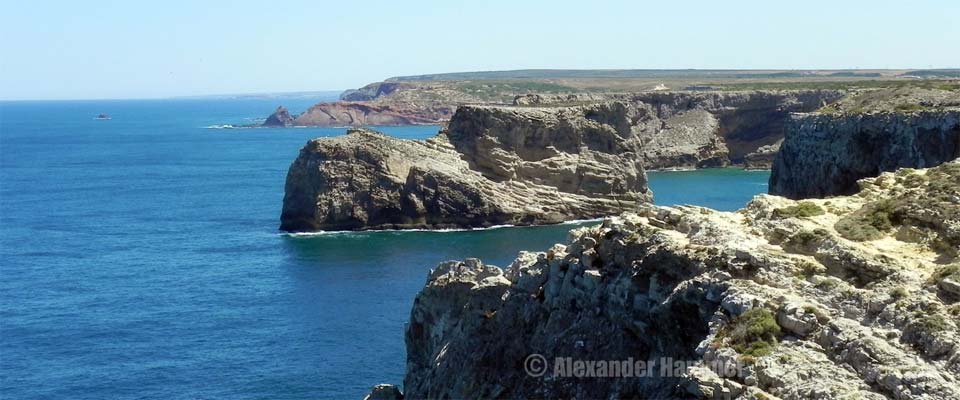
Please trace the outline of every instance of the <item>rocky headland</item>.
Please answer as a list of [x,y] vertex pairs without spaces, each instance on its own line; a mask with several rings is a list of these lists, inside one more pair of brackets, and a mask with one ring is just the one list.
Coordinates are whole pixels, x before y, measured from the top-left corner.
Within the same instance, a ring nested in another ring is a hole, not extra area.
[[447,128],[430,140],[400,140],[371,130],[356,129],[341,137],[315,139],[307,143],[288,170],[280,229],[292,231],[486,227],[503,224],[523,225],[556,223],[573,219],[597,218],[635,209],[651,199],[641,159],[639,139],[631,129],[632,109],[620,103],[613,102],[583,106],[542,108],[506,108],[479,106],[461,106]]
[[[960,398],[960,262],[960,160],[923,170],[905,169],[860,181],[860,192],[850,196],[798,201],[762,194],[737,213],[725,213],[697,207],[644,207],[598,225],[572,231],[568,242],[537,253],[523,253],[505,270],[473,259],[443,263],[429,273],[426,285],[415,300],[406,334],[408,359],[404,388],[406,398],[559,398],[946,399]],[[611,378],[584,376],[585,371],[611,373],[590,363],[571,370],[558,367],[564,357],[587,362],[602,360],[686,360],[686,367],[655,365],[647,378]],[[376,396],[399,398],[396,388],[379,385]]]
[[821,197],[850,194],[857,191],[857,180],[900,168],[927,168],[960,157],[960,93],[948,91],[891,90],[866,92],[849,97],[816,113],[794,115],[787,123],[786,136],[774,163],[770,183],[770,193],[793,198]]

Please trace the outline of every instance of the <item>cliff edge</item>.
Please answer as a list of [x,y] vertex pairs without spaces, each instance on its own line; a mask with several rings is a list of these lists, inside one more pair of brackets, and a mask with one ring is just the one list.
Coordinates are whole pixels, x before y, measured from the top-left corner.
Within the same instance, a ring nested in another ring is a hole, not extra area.
[[883,172],[905,167],[918,168],[931,167],[960,157],[960,108],[953,109],[855,114],[838,114],[818,113],[794,116],[788,124],[784,141],[774,161],[769,188],[770,193],[796,199],[851,194],[858,190],[857,181],[862,178],[876,176]]
[[793,115],[787,122],[784,141],[774,160],[769,187],[770,193],[796,199],[851,194],[858,190],[857,181],[862,178],[871,177],[900,168],[929,168],[960,157],[960,92],[953,90],[909,88],[866,90],[852,94],[813,113]]

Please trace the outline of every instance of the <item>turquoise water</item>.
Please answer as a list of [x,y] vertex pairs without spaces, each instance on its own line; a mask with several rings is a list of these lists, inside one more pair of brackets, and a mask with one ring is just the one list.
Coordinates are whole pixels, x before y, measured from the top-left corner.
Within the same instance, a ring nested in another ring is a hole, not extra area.
[[[285,172],[301,146],[310,138],[343,134],[344,129],[207,129],[214,125],[250,123],[275,109],[279,100],[189,100],[0,103],[0,397],[23,399],[72,398],[82,399],[127,398],[191,399],[198,398],[360,398],[373,383],[401,383],[405,361],[403,330],[413,299],[431,267],[442,260],[475,257],[504,266],[522,249],[538,250],[564,239],[570,226],[511,228],[469,232],[389,232],[293,237],[277,233]],[[753,194],[764,191],[765,174],[722,170],[649,174],[659,203],[691,203],[730,209],[741,205]],[[384,132],[408,139],[434,135],[437,127],[385,127]],[[293,112],[300,112],[319,99],[281,100]],[[111,121],[92,120],[97,113],[110,113]]]
[[648,172],[648,183],[654,194],[654,202],[659,205],[677,205],[688,204],[705,206],[722,211],[733,211],[743,207],[756,194],[767,192],[770,172],[763,170],[746,171],[741,168],[718,168],[693,171],[654,171]]

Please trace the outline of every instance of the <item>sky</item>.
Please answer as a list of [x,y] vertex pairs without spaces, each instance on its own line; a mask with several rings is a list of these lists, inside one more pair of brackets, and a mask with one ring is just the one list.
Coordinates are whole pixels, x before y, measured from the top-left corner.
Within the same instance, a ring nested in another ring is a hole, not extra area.
[[352,89],[393,76],[449,72],[538,68],[575,69],[760,69],[960,68],[960,0],[877,1],[638,1],[419,1],[411,0],[317,1],[46,1],[0,0],[0,99],[64,99],[153,98],[196,95]]

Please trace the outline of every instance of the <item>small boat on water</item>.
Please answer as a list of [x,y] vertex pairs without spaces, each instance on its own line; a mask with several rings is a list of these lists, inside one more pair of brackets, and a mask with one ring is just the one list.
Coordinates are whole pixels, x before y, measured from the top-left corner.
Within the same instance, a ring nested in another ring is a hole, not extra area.
[[109,115],[107,114],[98,114],[96,118],[94,119],[99,120],[109,120],[111,119]]

